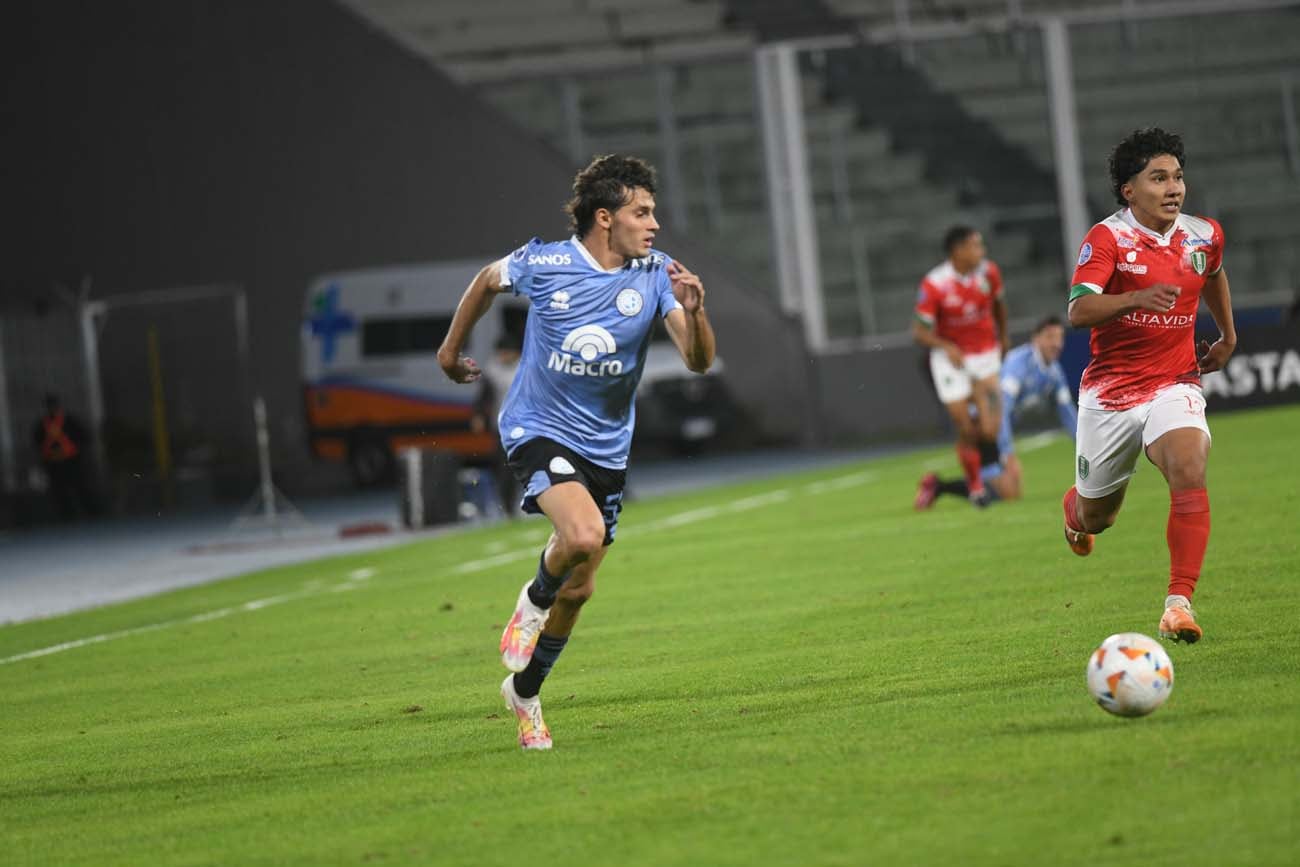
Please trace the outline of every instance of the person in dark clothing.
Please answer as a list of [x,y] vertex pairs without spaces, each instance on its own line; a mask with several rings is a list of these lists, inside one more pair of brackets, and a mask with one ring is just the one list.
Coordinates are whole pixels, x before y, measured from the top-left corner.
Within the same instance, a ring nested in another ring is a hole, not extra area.
[[[497,340],[493,359],[484,366],[470,428],[476,432],[487,431],[498,435],[497,422],[502,402],[510,387],[521,356],[522,340],[516,335],[504,334]],[[521,489],[507,463],[504,451],[499,447],[494,450],[491,471],[494,485],[504,513],[510,518],[519,515]]]
[[49,485],[50,493],[60,519],[71,520],[80,513],[90,515],[98,514],[98,505],[87,479],[82,454],[89,441],[84,428],[77,419],[65,411],[57,395],[49,394],[45,396],[45,412],[33,428],[33,440],[37,448]]

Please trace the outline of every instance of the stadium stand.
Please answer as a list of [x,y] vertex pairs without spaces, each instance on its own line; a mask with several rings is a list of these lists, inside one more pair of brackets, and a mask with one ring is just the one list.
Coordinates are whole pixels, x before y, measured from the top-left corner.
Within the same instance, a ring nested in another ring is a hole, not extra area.
[[[974,25],[964,36],[805,51],[802,58],[806,131],[828,323],[833,338],[906,329],[919,276],[940,258],[936,240],[947,224],[960,220],[984,228],[992,254],[1004,268],[1017,317],[1059,310],[1063,272],[1042,46],[1037,28],[1016,26],[1015,16],[1069,12],[1072,4],[1055,0],[931,0],[907,4],[909,26]],[[426,4],[408,0],[351,0],[351,6],[484,96],[508,116],[577,162],[600,151],[631,150],[666,166],[657,94],[666,81],[680,169],[676,188],[667,177],[660,197],[666,211],[736,267],[756,288],[774,295],[764,172],[751,49],[762,40],[830,33],[886,31],[900,23],[895,0],[833,0],[799,5],[651,0],[633,7],[610,0],[540,0],[485,4],[463,0]],[[1280,81],[1300,54],[1300,15],[1282,11],[1070,26],[1089,214],[1098,218],[1112,209],[1104,162],[1111,144],[1136,125],[1162,124],[1184,132],[1195,160],[1190,209],[1221,217],[1232,242],[1233,275],[1244,290],[1290,287],[1300,269],[1295,249],[1300,189],[1286,161]],[[1160,75],[1138,89],[1133,78]]]

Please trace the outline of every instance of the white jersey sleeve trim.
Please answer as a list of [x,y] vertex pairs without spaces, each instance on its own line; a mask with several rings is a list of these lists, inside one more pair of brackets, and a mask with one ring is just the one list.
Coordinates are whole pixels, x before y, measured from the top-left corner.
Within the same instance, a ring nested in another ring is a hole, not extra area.
[[508,264],[511,257],[507,255],[493,263],[491,267],[496,267],[498,274],[498,282],[501,287],[508,287],[512,285]]

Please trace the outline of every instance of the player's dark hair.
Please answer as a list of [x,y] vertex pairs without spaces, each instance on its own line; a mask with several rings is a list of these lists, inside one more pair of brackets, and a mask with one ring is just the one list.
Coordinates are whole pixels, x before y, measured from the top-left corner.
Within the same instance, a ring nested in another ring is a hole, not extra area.
[[1033,329],[1032,333],[1036,335],[1040,333],[1045,329],[1052,326],[1059,326],[1064,327],[1064,322],[1057,314],[1050,314],[1045,316],[1037,322]]
[[1175,157],[1181,166],[1186,166],[1183,141],[1180,136],[1155,127],[1136,130],[1115,146],[1109,157],[1109,170],[1113,193],[1118,203],[1122,206],[1129,204],[1122,194],[1122,187],[1143,170],[1152,158],[1166,154]]
[[965,242],[968,238],[977,233],[978,230],[968,225],[954,225],[946,231],[943,241],[945,255],[951,255],[955,248]]
[[565,210],[570,216],[570,229],[581,238],[593,227],[596,210],[603,208],[613,212],[631,199],[633,189],[639,187],[654,195],[656,190],[656,174],[654,168],[643,159],[617,154],[610,154],[597,157],[576,175],[573,184],[573,197],[566,203]]

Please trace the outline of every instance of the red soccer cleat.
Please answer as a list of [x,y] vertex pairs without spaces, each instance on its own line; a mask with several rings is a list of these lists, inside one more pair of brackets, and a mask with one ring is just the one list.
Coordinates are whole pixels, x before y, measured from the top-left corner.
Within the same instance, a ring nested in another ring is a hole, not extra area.
[[938,495],[939,479],[936,473],[928,473],[920,480],[914,502],[914,508],[919,511],[928,509],[932,506]]

